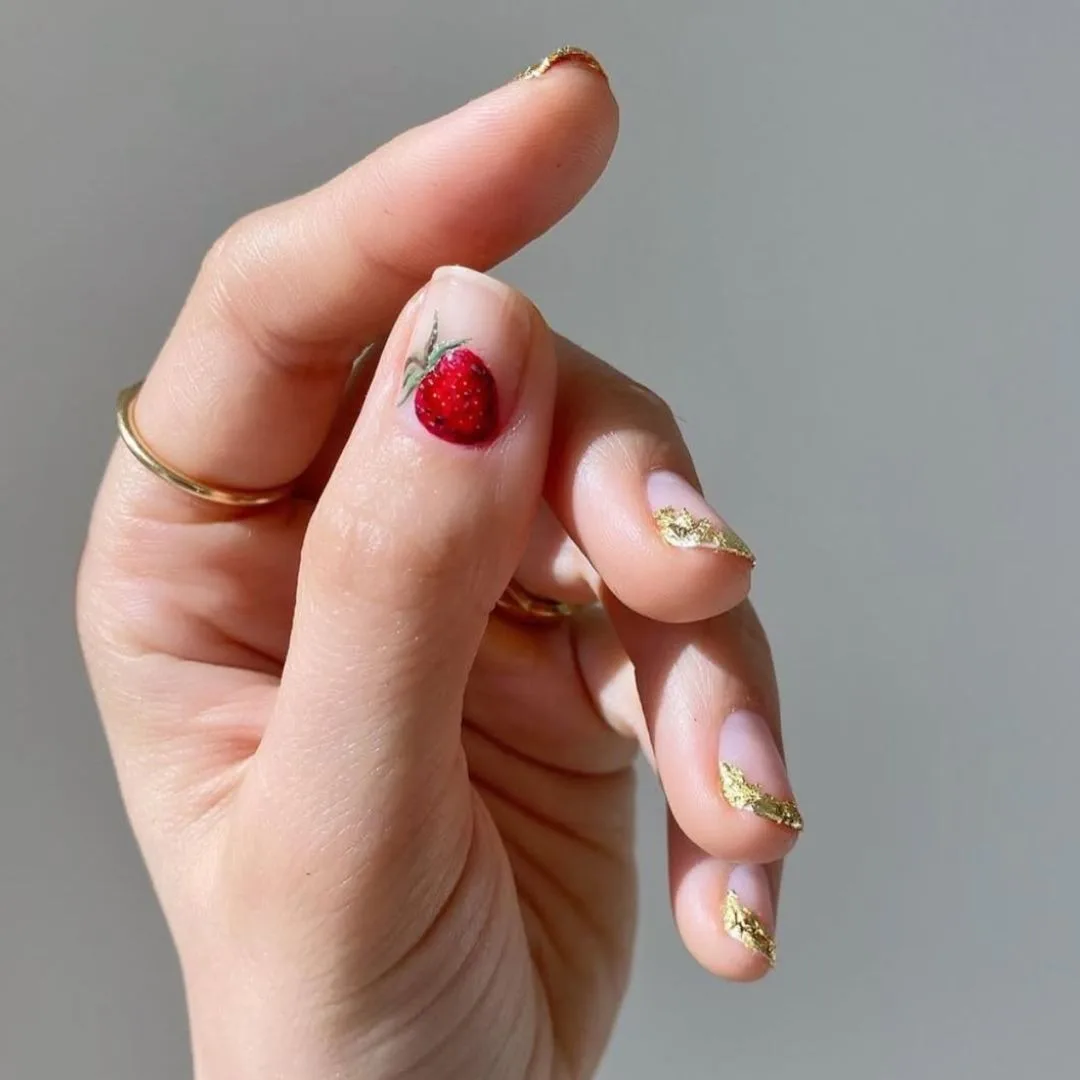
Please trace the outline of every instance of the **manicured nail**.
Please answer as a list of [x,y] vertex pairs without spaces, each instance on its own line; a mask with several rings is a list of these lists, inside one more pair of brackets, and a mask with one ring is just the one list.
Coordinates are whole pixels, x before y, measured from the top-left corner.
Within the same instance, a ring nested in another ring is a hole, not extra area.
[[399,404],[409,409],[423,428],[440,439],[464,446],[481,446],[494,440],[513,410],[530,331],[528,310],[511,288],[471,269],[447,266],[436,271],[426,291],[402,372]]
[[776,963],[776,946],[772,931],[773,909],[769,884],[764,868],[756,865],[738,865],[730,872],[723,912],[723,925],[726,933],[749,950],[764,957],[772,968]]
[[607,73],[595,56],[586,50],[572,45],[564,45],[551,52],[540,61],[530,66],[515,76],[515,80],[533,79],[542,76],[557,64],[567,62],[575,62],[587,67],[608,79]]
[[755,565],[756,560],[750,548],[712,509],[696,489],[683,478],[670,471],[658,471],[650,474],[647,481],[647,496],[656,526],[663,540],[672,547],[717,551],[735,555]]
[[773,736],[764,719],[750,711],[740,710],[730,714],[721,725],[719,740],[719,766],[721,794],[733,808],[749,811],[758,816],[795,831],[803,830],[803,818],[793,798],[787,772]]

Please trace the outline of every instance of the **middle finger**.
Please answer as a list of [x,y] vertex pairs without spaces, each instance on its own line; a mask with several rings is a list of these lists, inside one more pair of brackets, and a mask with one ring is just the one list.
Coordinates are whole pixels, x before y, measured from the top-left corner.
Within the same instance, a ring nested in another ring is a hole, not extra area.
[[583,600],[582,591],[595,592],[600,582],[630,608],[649,618],[675,623],[699,621],[731,609],[747,597],[754,560],[751,551],[703,497],[690,454],[668,406],[654,394],[565,338],[556,338],[559,361],[558,393],[545,495],[552,514],[540,518],[517,576],[523,586],[536,593],[574,602]]

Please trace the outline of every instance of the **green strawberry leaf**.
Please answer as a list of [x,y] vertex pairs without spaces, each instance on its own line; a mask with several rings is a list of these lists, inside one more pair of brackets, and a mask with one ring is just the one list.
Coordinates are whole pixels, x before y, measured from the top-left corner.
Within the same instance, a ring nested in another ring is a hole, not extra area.
[[429,357],[432,351],[436,346],[438,337],[438,311],[433,313],[433,322],[429,337],[423,353],[424,358]]
[[402,392],[397,404],[402,404],[412,395],[428,373],[430,373],[446,354],[467,343],[468,339],[461,339],[441,343],[437,342],[438,324],[437,311],[433,318],[433,325],[422,357],[411,356],[406,360],[403,370]]
[[453,350],[466,344],[470,339],[465,338],[452,341],[439,343],[437,347],[433,351],[429,351],[426,369],[428,371],[432,370],[445,355]]
[[403,404],[415,390],[426,375],[428,370],[424,364],[415,357],[410,357],[406,362],[403,373],[402,393],[398,401],[399,405]]

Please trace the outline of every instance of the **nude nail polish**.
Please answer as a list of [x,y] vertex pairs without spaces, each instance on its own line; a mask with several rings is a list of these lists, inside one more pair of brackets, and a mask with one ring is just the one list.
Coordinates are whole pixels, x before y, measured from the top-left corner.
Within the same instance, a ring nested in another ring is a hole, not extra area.
[[721,792],[726,802],[736,809],[746,811],[796,832],[803,830],[803,818],[794,800],[786,768],[770,729],[763,718],[747,710],[737,710],[729,715],[721,725],[719,739],[719,772]]
[[672,547],[719,552],[736,556],[753,566],[757,562],[750,548],[715,512],[696,489],[683,478],[670,471],[657,471],[650,474],[646,483],[647,496],[657,530],[665,543]]
[[485,275],[459,266],[439,269],[430,282],[415,323],[412,341],[402,369],[398,404],[410,410],[423,430],[446,442],[464,446],[481,447],[496,438],[514,407],[529,335],[528,312],[510,288]]

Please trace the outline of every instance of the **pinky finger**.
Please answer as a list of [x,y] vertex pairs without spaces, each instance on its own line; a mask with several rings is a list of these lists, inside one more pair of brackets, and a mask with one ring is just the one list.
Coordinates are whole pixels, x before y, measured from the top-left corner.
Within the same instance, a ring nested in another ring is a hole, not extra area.
[[689,952],[709,972],[729,980],[741,982],[755,981],[765,975],[776,963],[776,913],[782,861],[769,865],[731,864],[712,856],[693,845],[669,813],[668,820],[669,872],[672,908],[678,930]]

